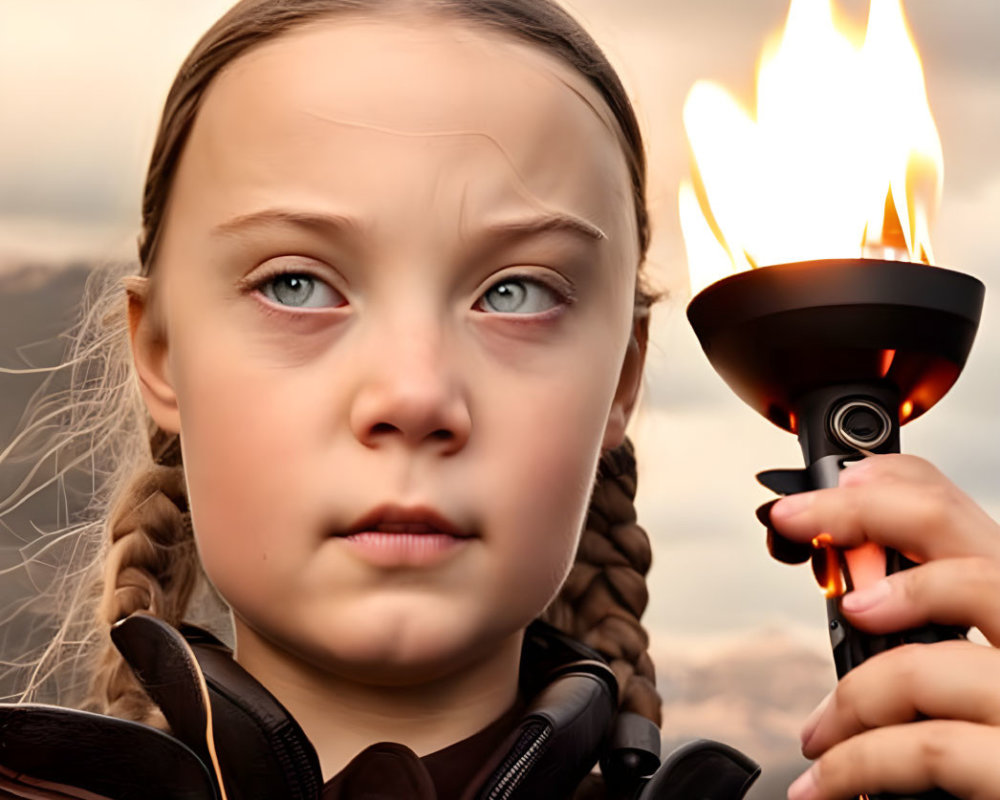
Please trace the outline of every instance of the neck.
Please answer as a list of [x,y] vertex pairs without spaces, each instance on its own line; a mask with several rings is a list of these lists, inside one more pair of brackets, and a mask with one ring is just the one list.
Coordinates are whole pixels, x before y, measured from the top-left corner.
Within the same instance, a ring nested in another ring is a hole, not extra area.
[[374,743],[388,741],[406,745],[420,757],[471,736],[501,716],[516,700],[522,632],[517,633],[484,657],[444,676],[403,685],[373,685],[319,668],[274,645],[237,621],[237,661],[278,699],[302,727],[319,755],[324,782],[342,770],[355,755]]

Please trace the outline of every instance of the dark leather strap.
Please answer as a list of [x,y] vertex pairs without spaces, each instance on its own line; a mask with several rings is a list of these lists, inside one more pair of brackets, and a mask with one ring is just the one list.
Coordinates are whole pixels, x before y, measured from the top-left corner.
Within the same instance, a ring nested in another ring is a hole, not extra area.
[[759,765],[740,751],[726,745],[709,740],[697,740],[686,744],[672,752],[642,790],[637,800],[737,800],[743,798],[760,773]]
[[229,800],[315,800],[319,797],[323,781],[318,757],[313,746],[298,723],[278,700],[236,662],[227,647],[206,632],[186,627],[185,633],[206,679],[210,694],[214,719],[215,741]]
[[189,645],[177,630],[163,621],[147,613],[138,612],[113,626],[110,637],[147,693],[163,712],[172,733],[194,751],[205,765],[215,766],[211,751],[211,717],[206,686]]
[[228,800],[317,800],[322,783],[318,757],[301,728],[279,701],[232,659],[231,651],[207,631],[186,625],[181,632],[151,615],[138,613],[119,623],[112,632],[113,640],[143,686],[164,713],[174,735],[196,752],[204,764],[218,767]]
[[24,786],[38,785],[58,794],[60,787],[74,787],[97,796],[123,800],[218,800],[213,779],[197,755],[177,739],[146,725],[96,714],[44,705],[0,706],[0,760],[9,792],[19,783]]
[[320,766],[314,748],[290,713],[257,681],[232,659],[231,650],[205,630],[187,625],[180,632],[157,618],[146,614],[134,614],[116,626],[112,638],[146,690],[161,708],[174,734],[197,753],[205,765],[214,763],[210,749],[214,749],[228,800],[317,800],[322,786]]

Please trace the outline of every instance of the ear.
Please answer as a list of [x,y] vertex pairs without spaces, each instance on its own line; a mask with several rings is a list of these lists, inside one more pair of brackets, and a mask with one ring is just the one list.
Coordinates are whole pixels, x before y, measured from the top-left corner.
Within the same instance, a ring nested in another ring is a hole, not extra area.
[[620,375],[618,384],[609,415],[602,444],[602,450],[614,449],[623,443],[627,426],[638,398],[641,386],[648,339],[649,314],[640,312],[634,320],[632,335],[628,344]]
[[167,341],[154,316],[150,293],[149,278],[132,276],[124,279],[123,284],[127,293],[129,332],[133,360],[145,404],[157,427],[168,433],[180,433],[180,421],[177,400],[173,387],[167,357]]

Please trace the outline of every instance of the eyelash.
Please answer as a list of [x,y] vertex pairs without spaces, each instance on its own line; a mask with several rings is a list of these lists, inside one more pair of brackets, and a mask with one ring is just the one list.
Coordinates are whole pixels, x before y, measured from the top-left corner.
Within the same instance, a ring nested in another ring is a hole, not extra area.
[[[307,278],[322,284],[343,297],[343,293],[338,289],[327,279],[307,268],[292,269],[288,268],[275,267],[271,271],[245,278],[239,282],[239,288],[244,293],[256,292],[262,295],[261,289],[266,285],[280,278],[295,277]],[[322,311],[328,311],[342,306],[297,309],[293,306],[283,306],[272,301],[265,296],[260,304],[264,313],[268,315],[301,318],[314,315]]]
[[[540,320],[551,316],[576,302],[576,296],[570,287],[557,286],[555,281],[546,280],[532,274],[514,273],[504,275],[487,286],[478,296],[473,306],[477,311],[487,294],[501,284],[511,282],[521,282],[541,287],[552,294],[556,302],[552,308],[530,314],[519,314],[515,312],[481,312],[493,316],[522,317],[523,321]],[[241,289],[245,292],[260,292],[262,286],[283,277],[304,277],[324,284],[339,294],[343,294],[327,280],[309,269],[283,269],[277,268],[270,272],[240,281]],[[342,307],[338,306],[304,309],[277,304],[265,297],[265,302],[261,303],[262,311],[269,316],[279,316],[301,318]]]
[[509,319],[518,319],[523,322],[538,321],[543,320],[557,314],[566,307],[572,305],[576,299],[575,294],[572,289],[565,286],[556,285],[555,281],[545,279],[533,274],[517,273],[503,275],[488,285],[479,295],[473,307],[478,312],[485,299],[487,294],[505,283],[522,283],[541,287],[552,295],[555,302],[553,306],[542,311],[533,313],[501,312],[481,312],[495,316],[503,316]]

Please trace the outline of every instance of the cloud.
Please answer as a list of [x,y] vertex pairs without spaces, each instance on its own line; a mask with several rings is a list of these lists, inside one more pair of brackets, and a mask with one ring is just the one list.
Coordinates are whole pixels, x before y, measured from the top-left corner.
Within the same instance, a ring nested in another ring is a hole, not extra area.
[[[0,214],[0,276],[15,272],[30,264],[35,265],[44,270],[56,269],[76,264],[96,265],[132,261],[137,257],[136,226],[123,223],[106,222],[101,224],[30,216],[22,214],[6,217]],[[8,335],[16,336],[12,329]]]
[[[0,74],[13,77],[4,83],[4,124],[0,133],[0,214],[136,224],[142,175],[152,143],[157,117],[171,78],[194,41],[231,2],[227,0],[90,0],[86,4],[65,0],[0,0]],[[686,151],[679,122],[684,95],[696,78],[719,79],[745,96],[752,92],[752,69],[764,38],[783,24],[787,1],[679,0],[569,0],[618,64],[635,94],[647,130],[654,176],[653,199],[667,220],[656,223],[668,239],[677,240],[673,194],[685,167]],[[937,106],[953,185],[973,189],[998,174],[998,159],[994,145],[1000,130],[1000,70],[992,36],[1000,20],[1000,8],[994,0],[957,0],[951,4],[911,3],[906,5],[926,62],[932,102]],[[672,240],[662,246],[664,269],[683,271],[683,253]],[[854,17],[863,17],[866,3],[855,0],[843,4]],[[683,275],[676,275],[670,285],[683,285]]]
[[658,688],[663,698],[663,742],[665,752],[694,738],[709,738],[735,746],[763,765],[761,783],[751,796],[770,799],[782,795],[791,779],[808,765],[800,755],[799,731],[810,710],[832,689],[836,681],[831,658],[825,648],[821,650],[811,641],[804,641],[793,632],[765,628],[717,640],[710,652],[679,640],[659,639],[651,654],[658,668]]
[[[639,467],[637,517],[653,540],[654,562],[649,578],[650,602],[646,617],[654,628],[686,633],[746,630],[765,625],[825,628],[824,605],[808,566],[790,567],[773,561],[766,552],[765,531],[753,514],[755,507],[774,497],[753,479],[761,469],[802,466],[802,458],[795,437],[764,421],[721,386],[718,403],[665,409],[645,408],[633,424]],[[907,451],[928,458],[994,517],[1000,519],[1000,487],[995,478],[1000,471],[996,416],[961,415],[953,406],[936,409],[904,430]]]
[[991,83],[995,88],[1000,78],[1000,51],[996,47],[996,32],[1000,26],[1000,6],[993,0],[954,0],[948,4],[908,2],[905,6],[917,42],[926,60],[958,80],[970,80],[982,84]]
[[89,0],[85,4],[66,0],[34,0],[30,3],[0,0],[0,73],[3,77],[4,122],[0,133],[0,214],[108,224],[137,221],[141,190],[141,177],[151,148],[158,114],[174,72],[198,37],[231,2],[227,0]]

